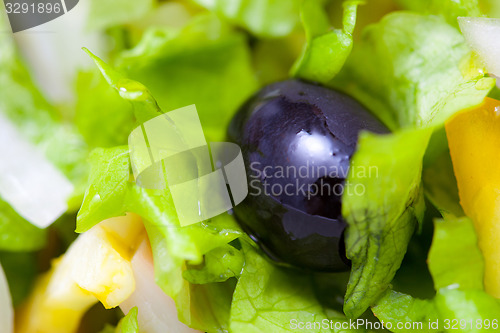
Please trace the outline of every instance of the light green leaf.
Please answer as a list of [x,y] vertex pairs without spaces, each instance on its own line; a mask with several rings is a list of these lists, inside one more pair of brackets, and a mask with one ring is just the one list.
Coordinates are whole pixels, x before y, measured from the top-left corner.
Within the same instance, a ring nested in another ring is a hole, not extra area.
[[[162,255],[160,249],[156,250],[155,245],[168,250],[168,254],[172,259],[170,264],[167,260],[163,261],[165,270],[160,270],[157,275],[157,283],[171,296],[179,292],[183,282],[182,271],[170,270],[174,266],[181,267],[186,260],[195,265],[202,262],[204,254],[235,239],[241,235],[241,231],[233,219],[226,215],[222,215],[213,219],[184,227],[180,227],[171,196],[168,191],[146,190],[135,185],[131,185],[127,200],[127,209],[140,215],[146,220],[146,227],[149,235],[153,233],[159,235],[161,242],[151,240],[155,262],[157,262],[155,255]],[[177,275],[176,279],[166,278],[172,273]],[[164,277],[159,276],[159,272],[163,271]]]
[[173,31],[169,29],[152,29],[147,32],[141,42],[134,48],[122,54],[118,61],[117,67],[132,79],[142,82],[156,98],[162,110],[166,112],[189,105],[195,104],[208,141],[223,141],[225,137],[225,130],[234,113],[258,86],[252,68],[249,52],[244,35],[233,31],[216,17],[212,15],[196,17],[180,31]]
[[258,1],[250,0],[242,0],[238,1],[226,0],[193,0],[197,3],[207,9],[223,17],[230,22],[235,24],[248,30],[252,33],[260,37],[278,37],[287,35],[292,32],[299,22],[299,9],[301,0],[262,0]]
[[[436,297],[430,300],[422,300],[390,290],[384,296],[380,298],[372,309],[374,313],[379,319],[391,324],[391,331],[396,333],[403,332],[459,332],[463,333],[480,332],[493,332],[498,330],[492,325],[495,319],[498,320],[500,313],[500,302],[482,290],[468,290],[442,289],[437,293]],[[405,325],[410,328],[398,328],[398,323]]]
[[211,282],[223,282],[232,277],[239,277],[244,261],[243,255],[239,250],[228,244],[226,244],[205,254],[203,264],[199,266],[190,267],[183,273],[183,277],[191,283],[196,284],[203,284]]
[[138,123],[141,124],[148,120],[160,115],[162,113],[156,101],[146,87],[141,83],[130,79],[107,64],[84,47],[84,50],[93,60],[110,86],[116,90],[123,99],[132,103],[135,116]]
[[362,133],[359,139],[359,147],[352,160],[343,198],[342,213],[349,226],[346,231],[346,242],[347,256],[352,262],[351,274],[345,299],[344,311],[348,317],[359,317],[388,287],[403,259],[409,241],[423,215],[424,205],[420,183],[421,171],[421,163],[431,132],[430,130],[416,130],[384,135],[377,135],[369,133]]
[[[245,262],[242,273],[235,290],[231,310],[231,331],[248,333],[273,332],[279,333],[286,332],[295,332],[292,319],[298,322],[313,322],[328,319],[322,307],[316,299],[308,276],[298,271],[292,273],[269,262],[249,246],[244,244]],[[310,332],[330,332],[329,328],[318,328],[301,331]]]
[[76,85],[77,100],[75,107],[75,124],[87,143],[91,147],[111,147],[125,144],[130,133],[134,127],[135,121],[132,104],[128,101],[122,99],[119,95],[106,81],[98,69],[78,73]]
[[138,308],[134,306],[128,313],[125,317],[121,319],[116,329],[116,333],[139,333],[139,327],[137,318],[138,314]]
[[[139,44],[134,48],[119,54],[115,69],[94,56],[94,60],[108,82],[126,100],[131,102],[124,101],[100,80],[93,77],[93,85],[88,84],[82,89],[77,107],[77,123],[91,145],[107,146],[126,143],[125,133],[135,125],[131,109],[138,123],[142,123],[158,114],[157,106],[148,90],[139,81],[147,85],[165,112],[192,104],[196,105],[206,136],[211,141],[221,140],[225,139],[225,129],[234,112],[241,104],[258,86],[251,66],[249,53],[244,36],[240,33],[235,32],[214,16],[206,15],[192,19],[186,27],[179,30],[170,28],[152,29],[147,31]],[[82,74],[81,80],[89,79],[90,74]],[[105,117],[110,120],[104,123],[101,117]]]
[[332,30],[328,21],[328,17],[320,2],[314,1],[303,1],[301,9],[301,18],[306,34],[306,44],[302,54],[292,68],[291,73],[293,76],[313,81],[324,83],[328,83],[341,70],[351,51],[353,42],[352,34],[354,30],[357,7],[363,1],[344,1],[343,28]]
[[7,203],[0,198],[0,250],[17,251],[27,251],[38,250],[45,246],[46,242],[46,230],[40,229],[30,223],[23,218]]
[[91,168],[89,183],[83,202],[77,216],[77,225],[76,232],[79,233],[87,231],[93,226],[105,219],[114,216],[124,215],[125,211],[125,197],[129,184],[130,174],[130,163],[128,151],[128,147],[117,147],[112,149],[99,148],[92,151],[89,157]]
[[483,285],[484,263],[482,255],[478,247],[474,226],[468,218],[460,218],[462,219],[438,220],[435,221],[435,228],[433,240],[433,244],[429,253],[428,262],[429,269],[433,277],[434,283],[436,290],[444,288],[471,290],[483,290]]
[[87,26],[89,30],[99,30],[118,25],[132,22],[132,21],[137,20],[144,16],[151,10],[156,3],[156,0],[143,0],[139,1],[133,0],[109,0],[105,1],[93,0],[89,0],[90,7],[88,17]]
[[[435,299],[435,303],[441,318],[461,320],[468,322],[472,321],[474,324],[478,321],[485,324],[487,318],[491,324],[492,320],[500,318],[500,302],[482,290],[441,290],[437,295]],[[488,331],[493,332],[498,330],[492,327],[478,326],[474,325],[461,329],[449,329],[448,332],[479,332]]]
[[440,15],[444,17],[450,24],[458,26],[457,17],[462,16],[471,17],[480,16],[481,12],[478,0],[421,0],[417,1],[409,0],[396,0],[403,8],[427,14]]
[[398,128],[440,126],[447,119],[458,111],[480,104],[494,86],[494,78],[484,78],[480,68],[474,61],[463,37],[458,30],[448,24],[441,17],[420,15],[415,13],[397,12],[386,16],[377,24],[365,29],[362,40],[356,44],[344,72],[336,82],[337,87],[345,89],[369,108],[392,129]]
[[[223,246],[240,236],[242,232],[230,216],[225,214],[210,220],[184,227],[180,226],[172,199],[169,190],[150,190],[139,187],[132,180],[128,150],[125,146],[107,149],[100,148],[94,151],[90,159],[92,166],[90,184],[77,218],[77,232],[84,232],[101,221],[111,217],[123,215],[127,212],[134,212],[142,217],[145,225],[152,248],[155,265],[155,278],[158,285],[170,296],[176,301],[180,318],[185,323],[189,325],[201,325],[201,321],[207,320],[214,321],[212,315],[196,315],[195,311],[200,311],[197,306],[191,305],[191,298],[201,297],[197,293],[206,293],[215,287],[211,284],[205,288],[193,289],[182,276],[186,263],[193,265],[200,265],[203,261],[203,256],[216,248]],[[224,311],[219,312],[215,311],[213,315],[218,315]],[[212,282],[206,279],[206,283]]]
[[[442,330],[435,330],[429,327],[429,321],[433,322],[439,318],[435,304],[430,301],[417,299],[407,295],[390,290],[388,290],[377,302],[372,308],[373,313],[382,321],[392,324],[391,331],[397,333],[401,332],[414,333],[425,331],[426,332],[442,332]],[[412,326],[408,325],[409,329],[398,329],[398,323],[406,324],[407,323],[412,323]]]
[[[429,254],[429,268],[433,277],[437,294],[433,299],[421,300],[389,290],[380,298],[372,308],[375,315],[382,320],[390,322],[395,326],[400,322],[413,324],[419,322],[423,323],[423,329],[433,332],[470,332],[497,331],[491,325],[494,319],[500,318],[500,302],[484,291],[483,284],[484,265],[482,256],[477,244],[477,239],[472,221],[467,218],[452,218],[448,219],[435,221],[435,231],[431,250]],[[429,320],[439,325],[428,327]],[[394,330],[394,332],[409,332],[406,330]],[[459,324],[453,326],[453,320]],[[483,324],[488,323],[488,328]]]

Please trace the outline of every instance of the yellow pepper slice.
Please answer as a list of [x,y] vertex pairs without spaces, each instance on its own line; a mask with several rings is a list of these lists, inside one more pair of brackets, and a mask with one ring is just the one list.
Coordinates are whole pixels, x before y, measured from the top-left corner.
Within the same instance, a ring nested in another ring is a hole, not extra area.
[[130,260],[145,236],[141,218],[133,213],[126,216],[113,218],[103,221],[78,237],[63,256],[53,261],[51,270],[38,279],[34,289],[27,302],[19,309],[16,321],[16,333],[75,333],[82,317],[89,308],[100,300],[106,308],[116,307],[130,296],[135,289],[135,281]]
[[486,291],[495,297],[500,299],[500,101],[487,97],[482,104],[475,108],[462,112],[446,123],[446,131],[455,175],[457,180],[461,204],[466,214],[473,219],[478,237],[479,245],[485,260],[485,276],[484,281]]

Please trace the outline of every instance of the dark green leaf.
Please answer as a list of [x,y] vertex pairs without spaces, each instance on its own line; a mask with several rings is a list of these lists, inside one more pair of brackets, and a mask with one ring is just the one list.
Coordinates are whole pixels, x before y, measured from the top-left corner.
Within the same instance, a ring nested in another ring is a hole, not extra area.
[[13,304],[15,306],[20,305],[28,295],[31,290],[37,274],[36,263],[36,253],[24,252],[0,252],[0,262],[3,267],[9,286]]
[[432,136],[424,159],[423,177],[422,179],[426,196],[431,202],[441,213],[445,217],[460,217],[465,215],[459,201],[457,181],[455,179],[453,167],[450,155],[445,131],[444,127],[435,131]]

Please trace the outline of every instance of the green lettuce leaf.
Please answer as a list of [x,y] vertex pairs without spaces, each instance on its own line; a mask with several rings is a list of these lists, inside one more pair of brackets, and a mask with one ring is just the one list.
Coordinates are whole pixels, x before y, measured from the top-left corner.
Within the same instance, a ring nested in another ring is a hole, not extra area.
[[130,133],[134,127],[135,120],[131,103],[121,98],[109,84],[98,70],[91,70],[78,73],[76,84],[76,88],[77,98],[75,108],[75,116],[74,120],[75,124],[89,146],[93,148],[98,147],[111,147],[125,144]]
[[390,285],[393,289],[403,293],[411,294],[413,296],[421,298],[429,298],[435,296],[435,291],[433,287],[433,281],[427,265],[427,256],[431,245],[433,232],[433,220],[437,218],[441,218],[440,212],[427,201],[425,202],[426,208],[424,218],[419,229],[412,237],[408,245],[406,253],[402,263]]
[[[478,247],[476,234],[472,221],[466,217],[458,219],[440,220],[435,221],[435,230],[432,247],[428,258],[429,268],[432,275],[437,293],[434,301],[441,317],[475,322],[479,319],[483,321],[487,319],[491,320],[500,318],[500,302],[485,292],[483,284],[484,264],[482,255]],[[474,326],[460,330],[464,332],[475,332],[485,330]],[[496,330],[490,327],[491,332]]]
[[184,311],[189,314],[188,305],[190,308],[190,317],[188,322],[189,326],[202,331],[222,333],[229,332],[231,305],[236,283],[236,279],[230,279],[224,282],[214,283],[209,283],[201,285],[195,284],[190,284],[188,304],[185,302]]
[[[382,297],[372,309],[378,318],[391,326],[390,330],[395,333],[404,332],[461,332],[465,333],[476,332],[493,332],[498,330],[498,320],[500,313],[500,304],[497,300],[482,290],[462,290],[446,289],[438,292],[435,298],[431,300],[422,300],[390,290]],[[407,324],[406,328],[398,328],[398,323]]]
[[237,280],[234,278],[239,278],[242,268],[244,260],[243,253],[232,245],[225,244],[205,254],[203,264],[199,265],[187,265],[187,269],[183,273],[183,278],[189,282],[189,297],[184,297],[184,302],[189,302],[191,309],[191,316],[185,321],[190,323],[190,326],[208,332],[229,332],[230,313],[233,295]]
[[449,151],[447,139],[444,126],[434,132],[429,143],[428,148],[424,157],[424,165],[422,179],[426,196],[429,200],[440,212],[443,217],[460,217],[465,215],[459,202],[458,187],[454,174],[451,158]]
[[[488,320],[490,324],[496,319],[500,318],[500,305],[499,301],[482,290],[452,290],[444,290],[439,292],[434,300],[439,313],[443,319],[459,320],[464,320],[467,322],[473,322],[474,325],[478,322],[484,323]],[[449,329],[448,332],[479,332],[488,331],[493,332],[499,329],[491,326],[487,328],[484,326],[471,326],[463,329]]]
[[99,30],[117,25],[129,23],[132,21],[137,20],[146,15],[151,10],[156,3],[156,0],[144,0],[140,1],[130,0],[113,0],[104,2],[97,0],[91,0],[89,3],[89,11],[87,24],[88,30]]
[[[471,332],[494,331],[498,330],[492,324],[494,319],[498,320],[500,316],[500,302],[485,292],[483,285],[484,264],[482,256],[477,244],[477,239],[472,222],[467,218],[435,220],[435,232],[431,249],[428,260],[437,293],[434,298],[427,300],[416,299],[408,295],[389,290],[380,298],[372,309],[374,313],[379,319],[389,322],[396,328],[398,322],[414,324],[419,322],[423,325],[423,329],[432,332]],[[411,326],[415,328],[409,332],[422,331],[422,326]],[[394,329],[393,332],[407,332],[410,330]],[[452,327],[452,320],[456,320],[459,324]],[[483,324],[489,323],[488,328]],[[430,322],[435,324],[429,326]],[[481,325],[476,326],[479,321]]]
[[107,82],[119,95],[122,99],[131,103],[137,123],[141,124],[162,114],[160,108],[148,89],[141,83],[130,79],[123,74],[107,64],[98,57],[85,48],[82,49],[94,60],[96,65]]
[[344,311],[348,317],[359,317],[388,287],[403,259],[408,243],[418,224],[423,217],[424,203],[420,184],[421,170],[421,163],[431,132],[430,130],[415,130],[389,135],[377,135],[363,132],[358,143],[359,147],[352,160],[345,191],[343,197],[342,213],[349,226],[346,231],[346,242],[347,256],[352,262],[351,274],[345,299]]
[[[134,212],[142,217],[151,243],[155,265],[155,276],[157,284],[176,301],[180,320],[190,326],[212,331],[228,326],[230,298],[234,289],[234,282],[219,283],[205,279],[205,285],[192,285],[182,278],[186,265],[202,265],[205,253],[210,258],[215,253],[222,253],[217,248],[225,245],[241,235],[241,232],[232,218],[226,214],[211,220],[183,227],[180,226],[169,189],[149,190],[138,186],[133,182],[128,147],[116,147],[107,149],[101,148],[94,150],[90,156],[91,168],[90,183],[77,218],[77,232],[84,232],[101,221],[110,217],[123,215],[127,212]],[[96,63],[110,85],[119,92],[120,96],[131,103],[136,118],[140,124],[158,115],[162,112],[149,92],[142,84],[127,78],[90,53]],[[210,304],[219,304],[213,311],[205,311]]]
[[198,4],[211,11],[223,17],[230,22],[246,29],[252,33],[260,37],[278,37],[287,35],[292,32],[299,22],[299,14],[300,0],[266,0],[260,1],[244,0],[236,2],[229,0],[193,0]]
[[13,304],[15,306],[19,306],[28,295],[31,290],[37,274],[36,262],[37,263],[36,253],[32,252],[0,252],[0,263],[4,270],[8,282]]
[[[474,227],[466,217],[461,219],[445,220],[439,220],[435,221],[435,229],[433,239],[433,244],[429,253],[428,262],[429,269],[433,277],[435,288],[438,290],[451,286],[455,289],[466,289],[483,290],[484,262],[480,251],[477,245],[477,240]],[[452,242],[456,243],[451,246]]]
[[[433,302],[414,298],[408,295],[389,290],[380,298],[372,309],[373,313],[381,320],[389,324],[385,327],[391,326],[391,331],[397,333],[401,332],[414,333],[425,331],[426,332],[442,332],[442,330],[430,328],[428,323],[439,320],[439,316],[437,312],[436,306]],[[398,323],[408,324],[413,323],[408,328],[398,329],[397,327]]]
[[306,44],[301,55],[292,68],[291,72],[292,76],[323,83],[327,83],[333,79],[335,75],[339,72],[347,59],[351,51],[353,43],[353,33],[355,25],[357,6],[363,1],[347,1],[343,3],[344,8],[343,21],[343,28],[331,30],[329,19],[321,4],[316,1],[303,1],[301,8],[301,17],[306,35]]
[[80,233],[88,230],[93,226],[105,219],[115,215],[120,215],[124,209],[125,201],[125,195],[129,187],[130,173],[130,165],[128,147],[117,147],[115,148],[105,149],[99,148],[92,151],[89,156],[89,161],[91,168],[89,180],[89,185],[86,192],[80,209],[77,216],[77,225],[76,232]]
[[[146,31],[142,39],[136,47],[116,55],[115,67],[119,70],[114,74],[124,73],[126,77],[144,83],[149,89],[165,112],[195,103],[207,138],[213,141],[222,141],[225,137],[225,127],[236,110],[241,104],[257,87],[257,81],[252,69],[249,51],[243,34],[233,31],[212,14],[193,18],[183,29],[165,28],[153,28]],[[95,74],[83,73],[79,81],[84,86],[79,94],[76,117],[77,124],[91,146],[108,147],[127,143],[126,134],[134,125],[136,121],[141,124],[145,119],[140,119],[142,112],[134,109],[141,105],[133,106],[120,98],[110,87],[105,87],[104,79],[98,79]],[[103,117],[109,121],[103,122]],[[86,81],[92,79],[91,84]],[[135,115],[135,121],[131,109]]]
[[[147,190],[136,185],[132,180],[128,150],[125,146],[107,149],[99,148],[93,151],[90,156],[91,168],[90,184],[77,218],[77,232],[84,232],[101,221],[110,217],[123,215],[127,212],[134,212],[142,217],[151,243],[155,265],[155,276],[157,284],[176,301],[180,318],[185,323],[191,326],[196,325],[201,327],[208,325],[207,320],[220,322],[211,315],[219,315],[223,310],[204,313],[201,309],[214,302],[213,298],[201,304],[192,300],[196,299],[221,294],[221,291],[209,293],[216,287],[230,288],[226,285],[217,287],[215,283],[197,287],[189,284],[183,277],[186,265],[201,265],[205,255],[239,237],[242,233],[231,216],[225,214],[211,220],[183,227],[179,225],[172,199],[168,190]],[[215,281],[204,280],[206,283]]]
[[410,10],[427,14],[440,15],[444,17],[449,23],[458,27],[457,17],[462,16],[472,17],[481,15],[481,12],[478,0],[422,0],[418,1],[406,0],[396,0],[403,8]]
[[225,137],[225,129],[235,111],[258,86],[252,69],[249,51],[246,42],[245,36],[232,30],[212,14],[193,18],[188,25],[179,31],[170,29],[154,29],[148,30],[140,43],[134,48],[121,54],[117,62],[117,68],[123,72],[130,78],[144,84],[156,98],[161,109],[166,112],[192,104],[196,105],[208,141],[222,141]]
[[41,249],[46,245],[46,230],[36,227],[19,215],[9,204],[4,201],[0,198],[0,250],[17,251],[29,251]]
[[[298,322],[320,322],[328,319],[324,309],[317,301],[308,275],[297,271],[289,272],[271,263],[260,255],[251,247],[244,243],[245,262],[242,273],[235,290],[231,310],[231,332],[255,333],[260,332],[293,332],[297,330],[294,326],[294,319]],[[331,332],[329,328],[308,329],[307,332]]]
[[[203,254],[238,237],[242,233],[229,215],[221,215],[217,220],[217,224],[212,221],[180,227],[173,202],[168,190],[150,190],[139,187],[132,180],[133,178],[130,171],[130,162],[127,147],[116,147],[111,149],[98,148],[92,152],[89,159],[91,164],[90,184],[77,217],[77,232],[83,232],[105,219],[115,216],[123,215],[127,212],[135,212],[147,220],[146,227],[150,233],[162,236],[157,240],[154,235],[150,235],[154,253],[161,252],[155,250],[155,245],[162,246],[163,238],[168,239],[168,255],[191,261],[195,264],[200,264],[203,259]],[[169,281],[167,288],[175,288],[175,281]]]
[[380,22],[365,29],[362,39],[355,47],[342,75],[337,82],[338,87],[345,90],[371,109],[391,129],[414,127],[438,126],[456,112],[479,104],[494,86],[494,79],[484,77],[479,66],[473,60],[471,53],[459,31],[448,24],[440,17],[403,12],[396,12],[386,16]]
[[118,333],[138,333],[140,332],[137,318],[138,314],[138,309],[139,308],[135,307],[130,310],[126,316],[122,318],[116,328],[115,332]]
[[[142,189],[130,181],[128,152],[126,148],[115,148],[111,149],[98,149],[91,154],[91,161],[93,165],[91,176],[91,183],[78,217],[78,232],[83,231],[104,219],[131,211],[143,217],[153,251],[156,281],[161,288],[177,302],[180,319],[188,325],[201,328],[222,326],[227,320],[234,286],[229,282],[225,284],[213,283],[222,280],[219,276],[199,274],[197,282],[207,283],[202,286],[190,285],[183,277],[186,263],[193,265],[201,265],[205,254],[210,258],[216,253],[226,253],[227,248],[218,249],[242,234],[231,216],[224,215],[212,220],[184,227],[179,226],[174,206],[168,191],[150,190]],[[212,311],[202,311],[215,303],[219,305]],[[215,268],[227,271],[225,267],[220,265]],[[211,274],[217,274],[214,269]]]
[[239,277],[241,272],[244,261],[244,257],[241,251],[228,244],[225,244],[205,254],[203,265],[189,267],[183,274],[184,279],[194,284],[203,284],[211,282],[223,282],[232,277]]

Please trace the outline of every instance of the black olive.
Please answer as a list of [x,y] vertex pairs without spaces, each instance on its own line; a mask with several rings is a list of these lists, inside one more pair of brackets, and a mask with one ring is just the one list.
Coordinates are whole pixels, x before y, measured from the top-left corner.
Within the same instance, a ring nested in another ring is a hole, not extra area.
[[377,133],[388,133],[387,128],[354,99],[340,92],[317,85],[296,80],[289,80],[268,85],[247,101],[231,122],[228,132],[229,140],[241,145],[249,186],[249,195],[242,203],[234,208],[234,213],[239,224],[270,258],[297,267],[318,271],[341,271],[349,269],[349,262],[345,255],[343,233],[346,225],[341,214],[341,199],[351,157],[356,149],[359,132],[365,130]]

